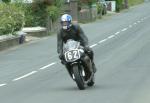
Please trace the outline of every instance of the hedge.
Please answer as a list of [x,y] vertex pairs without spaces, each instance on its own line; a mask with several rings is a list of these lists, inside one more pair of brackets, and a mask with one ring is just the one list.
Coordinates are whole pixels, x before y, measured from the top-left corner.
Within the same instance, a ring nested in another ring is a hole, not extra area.
[[24,4],[25,16],[25,26],[28,27],[41,26],[45,27],[46,25],[47,13],[46,9],[46,5],[42,3],[38,2],[34,2],[36,3],[28,4]]
[[123,1],[125,0],[116,0],[116,11],[119,12],[120,12],[121,9],[123,9]]
[[23,27],[24,23],[24,13],[21,7],[17,6],[14,4],[8,4],[0,3],[0,18],[1,16],[0,21],[0,35],[4,35],[12,33],[10,34],[14,34],[16,30],[17,31],[19,30]]
[[46,2],[38,1],[31,4],[27,4],[24,6],[25,10],[25,26],[29,27],[30,26],[41,26],[46,27],[47,23],[48,16],[53,20],[51,21],[55,22],[59,16],[60,14],[61,9],[60,9],[62,6],[64,2],[64,0],[56,0],[52,2]]

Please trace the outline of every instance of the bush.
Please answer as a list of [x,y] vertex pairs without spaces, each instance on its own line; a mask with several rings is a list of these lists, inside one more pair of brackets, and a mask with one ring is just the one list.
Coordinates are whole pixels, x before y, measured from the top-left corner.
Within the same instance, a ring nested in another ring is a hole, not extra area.
[[33,13],[32,9],[32,5],[30,4],[24,4],[23,6],[25,14],[25,26],[28,27],[35,26],[36,25]]
[[60,9],[62,6],[64,1],[62,0],[53,0],[53,2],[43,2],[39,0],[40,1],[33,2],[35,3],[28,5],[30,4],[27,4],[24,6],[25,10],[25,26],[42,26],[46,27],[48,17],[49,15],[52,20],[53,21],[57,20],[57,19],[59,15],[61,10]]
[[92,7],[92,5],[97,3],[97,0],[78,0],[78,4],[82,6],[85,5],[87,5],[89,8],[90,10]]
[[116,0],[116,11],[119,12],[120,12],[121,9],[123,9],[123,0]]
[[59,8],[58,8],[55,6],[49,6],[47,9],[48,14],[52,20],[53,22],[57,20],[59,16],[60,12]]
[[52,22],[55,22],[58,18],[59,17],[61,12],[61,8],[62,8],[65,2],[63,1],[65,0],[53,0],[53,3],[51,5],[47,6],[47,11],[48,15],[50,18],[51,20],[52,18]]
[[11,1],[11,0],[1,0],[6,3],[12,2]]
[[9,34],[9,33],[14,34],[14,32],[19,30],[23,27],[24,21],[24,13],[21,7],[19,7],[14,4],[5,4],[1,3],[0,6],[0,17],[1,15],[0,22],[0,35],[4,35]]
[[97,0],[80,0],[81,2],[86,4],[91,5],[94,3],[96,3]]
[[96,3],[97,10],[97,14],[101,16],[102,14],[102,4],[100,3]]
[[41,26],[45,27],[46,25],[47,16],[46,5],[44,3],[40,2],[34,2],[36,3],[29,4],[25,4],[24,9],[25,7],[25,26],[29,27],[34,26]]
[[22,3],[22,0],[14,0],[17,2],[15,3],[0,3],[0,35],[8,34],[10,33],[14,34],[15,31],[19,30],[24,26],[28,27],[37,26],[41,26],[46,27],[47,23],[47,22],[48,17],[49,15],[52,20],[53,21],[57,20],[60,14],[61,9],[60,8],[62,7],[64,0],[54,0],[54,2],[48,4],[39,0],[39,2],[35,2],[31,4],[28,4]]

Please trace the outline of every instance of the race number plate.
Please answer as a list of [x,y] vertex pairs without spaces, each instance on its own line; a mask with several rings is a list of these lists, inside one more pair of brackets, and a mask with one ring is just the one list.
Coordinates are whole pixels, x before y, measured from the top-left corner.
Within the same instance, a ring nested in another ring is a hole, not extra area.
[[75,61],[80,58],[80,55],[79,50],[72,50],[65,53],[65,58],[67,62],[71,62]]

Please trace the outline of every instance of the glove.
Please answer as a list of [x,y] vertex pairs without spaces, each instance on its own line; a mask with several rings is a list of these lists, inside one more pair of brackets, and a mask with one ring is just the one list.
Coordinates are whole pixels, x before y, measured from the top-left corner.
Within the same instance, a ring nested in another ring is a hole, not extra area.
[[92,50],[91,49],[89,46],[85,46],[84,49],[87,53],[88,52]]
[[93,60],[93,56],[94,54],[92,49],[88,46],[87,46],[84,48],[85,52],[86,53],[87,53],[91,60]]
[[61,63],[65,65],[66,64],[66,60],[65,62],[63,54],[59,54],[59,58],[61,61]]
[[62,60],[63,59],[63,55],[61,54],[59,54],[59,59]]

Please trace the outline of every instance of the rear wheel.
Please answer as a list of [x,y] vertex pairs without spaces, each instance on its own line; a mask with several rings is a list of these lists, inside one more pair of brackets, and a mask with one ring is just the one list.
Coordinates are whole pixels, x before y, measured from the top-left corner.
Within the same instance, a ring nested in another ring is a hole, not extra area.
[[82,74],[82,69],[81,71],[76,63],[73,67],[73,71],[75,78],[76,83],[78,87],[80,90],[84,90],[85,89],[85,85],[84,80]]

